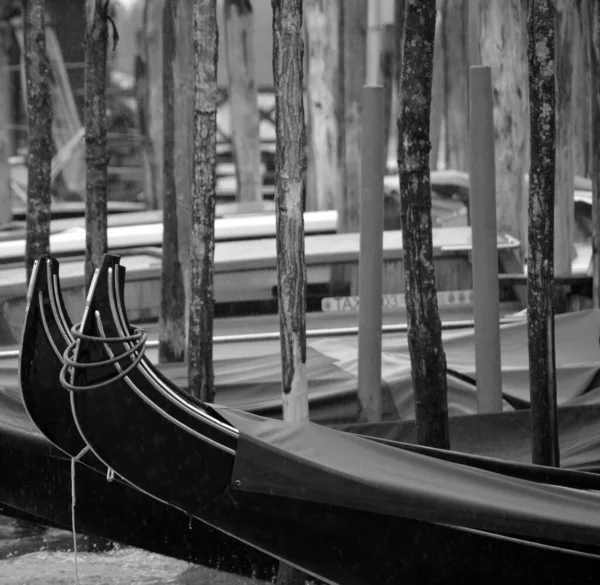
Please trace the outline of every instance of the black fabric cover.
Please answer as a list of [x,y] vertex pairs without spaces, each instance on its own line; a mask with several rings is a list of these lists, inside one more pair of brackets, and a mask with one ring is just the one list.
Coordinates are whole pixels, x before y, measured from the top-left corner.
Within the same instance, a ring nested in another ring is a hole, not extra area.
[[600,546],[600,493],[539,484],[417,454],[311,423],[288,423],[259,417],[234,410],[222,409],[220,413],[241,431],[233,477],[237,489],[247,491],[327,503],[391,515],[508,534],[517,536]]

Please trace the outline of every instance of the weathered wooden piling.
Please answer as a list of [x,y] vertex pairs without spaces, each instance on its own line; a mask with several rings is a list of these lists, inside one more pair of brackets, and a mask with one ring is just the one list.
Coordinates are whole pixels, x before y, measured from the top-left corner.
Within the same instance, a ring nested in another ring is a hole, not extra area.
[[[176,107],[175,84],[176,30],[177,6],[171,2],[165,2],[162,17],[163,28],[162,57],[162,124],[161,183],[158,187],[162,189],[163,222],[161,286],[161,301],[159,323],[159,346],[158,353],[160,362],[184,362],[186,347],[186,302],[184,272],[180,259],[180,231],[188,226],[178,226],[178,219],[176,181]],[[185,241],[189,241],[189,234]]]
[[104,256],[108,250],[107,235],[107,190],[109,153],[107,147],[107,119],[106,115],[107,55],[109,28],[108,0],[86,0],[85,68],[84,79],[84,100],[86,179],[85,215],[86,233],[86,250],[85,269],[86,289],[89,288],[95,269],[100,267]]
[[238,201],[262,201],[262,178],[260,170],[261,157],[259,135],[259,114],[257,89],[254,70],[253,19],[252,5],[250,0],[224,0],[224,15],[225,25],[224,30],[227,67],[232,136],[232,144],[236,169]]
[[22,0],[24,32],[25,69],[28,119],[28,173],[27,196],[26,239],[25,262],[28,280],[34,263],[40,255],[49,253],[51,201],[52,117],[52,104],[50,86],[50,66],[46,50],[45,29],[45,0]]
[[362,98],[361,166],[360,229],[359,286],[358,385],[358,422],[378,422],[381,418],[381,364],[382,330],[383,222],[383,192],[384,170],[381,160],[385,155],[387,145],[383,139],[385,122],[384,91],[383,86],[364,86]]
[[431,195],[429,159],[430,150],[429,131],[430,120],[436,11],[435,0],[407,0],[406,33],[399,99],[398,130],[398,165],[400,172],[400,188],[402,204],[402,232],[409,347],[415,402],[417,441],[421,444],[449,449],[446,360],[442,342],[432,242]]
[[502,407],[501,359],[499,325],[499,295],[496,209],[495,164],[492,85],[490,66],[470,67],[469,84],[470,151],[471,170],[470,177],[470,198],[472,241],[472,260],[475,332],[476,382],[478,409],[479,413],[500,412]]
[[191,392],[204,401],[211,403],[214,399],[213,336],[214,302],[214,232],[216,189],[217,75],[218,39],[216,0],[193,0],[194,91],[194,135],[193,163],[194,176],[191,201],[190,255],[189,274],[190,281],[188,355],[188,384]]
[[554,203],[556,146],[555,141],[555,99],[554,50],[555,8],[553,0],[531,0],[529,7],[529,17],[527,22],[528,38],[530,105],[530,140],[531,162],[529,204],[529,234],[527,268],[527,295],[528,338],[532,428],[532,461],[536,464],[559,467],[559,451],[557,421],[553,283],[554,275]]
[[593,302],[595,308],[600,308],[600,48],[599,44],[600,28],[600,7],[594,6],[590,2],[585,13],[588,17],[587,23],[588,31],[588,57],[590,65],[590,86],[591,90],[590,107],[591,145],[591,164],[593,199],[592,205],[593,239]]
[[0,225],[9,222],[12,218],[10,172],[9,157],[12,153],[12,140],[10,126],[12,122],[12,95],[13,91],[9,67],[9,50],[11,42],[11,31],[8,22],[0,22]]

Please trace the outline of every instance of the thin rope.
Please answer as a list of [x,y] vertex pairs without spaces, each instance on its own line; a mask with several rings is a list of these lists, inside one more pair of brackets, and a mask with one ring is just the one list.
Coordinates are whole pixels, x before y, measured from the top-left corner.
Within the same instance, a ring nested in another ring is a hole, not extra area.
[[75,511],[76,505],[76,495],[75,466],[77,461],[81,459],[89,450],[89,446],[86,446],[80,453],[71,459],[71,514],[72,532],[74,552],[75,568],[75,585],[79,585],[78,566],[77,546],[76,527],[76,515]]
[[[93,390],[109,386],[126,377],[140,362],[144,356],[147,337],[147,333],[132,326],[134,333],[128,336],[112,337],[86,335],[81,332],[81,323],[74,325],[71,330],[75,340],[65,349],[62,357],[64,361],[59,377],[61,383],[67,390],[75,392]],[[105,360],[89,363],[81,363],[76,360],[77,347],[80,340],[102,343],[106,346],[111,344],[131,342],[137,342],[126,349],[120,354]],[[92,369],[116,364],[132,355],[132,361],[127,368],[119,369],[116,375],[106,380],[93,384],[77,386],[67,380],[67,374],[77,369]]]

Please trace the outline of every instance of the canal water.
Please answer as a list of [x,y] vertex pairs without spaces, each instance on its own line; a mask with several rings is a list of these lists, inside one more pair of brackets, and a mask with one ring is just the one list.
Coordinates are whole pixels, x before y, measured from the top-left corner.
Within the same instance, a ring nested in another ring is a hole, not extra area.
[[[266,582],[229,574],[133,548],[124,547],[78,535],[77,542],[77,582],[81,585],[262,585]],[[76,581],[76,566],[72,534],[66,531],[42,528],[37,525],[0,516],[0,585],[74,585]]]

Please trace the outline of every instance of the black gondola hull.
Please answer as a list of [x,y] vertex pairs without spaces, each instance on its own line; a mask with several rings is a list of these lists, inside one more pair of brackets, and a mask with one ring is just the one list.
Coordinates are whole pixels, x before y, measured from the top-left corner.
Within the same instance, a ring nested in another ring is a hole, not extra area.
[[[359,509],[299,498],[237,490],[235,483],[224,481],[234,457],[198,437],[185,423],[194,407],[218,418],[218,412],[192,400],[185,404],[183,393],[171,387],[164,387],[147,365],[141,364],[120,380],[114,380],[116,368],[112,367],[77,373],[73,382],[83,385],[112,381],[105,389],[72,392],[73,412],[83,437],[104,462],[139,488],[184,510],[228,533],[308,572],[335,583],[397,583],[400,579],[447,583],[474,580],[489,582],[529,582],[533,579],[552,579],[559,567],[577,567],[577,583],[596,577],[600,558],[554,547],[545,547],[526,540]],[[82,330],[84,334],[117,338],[122,328],[115,310],[114,288],[109,267],[105,266],[100,274]],[[96,341],[81,341],[77,359],[86,364],[107,359],[107,347]],[[215,432],[210,439],[232,446],[226,434]],[[127,351],[128,345],[116,343],[111,350],[115,356]],[[128,356],[119,362],[122,371],[132,360]],[[214,492],[207,493],[207,483],[213,484]],[[204,431],[200,422],[195,431]]]

